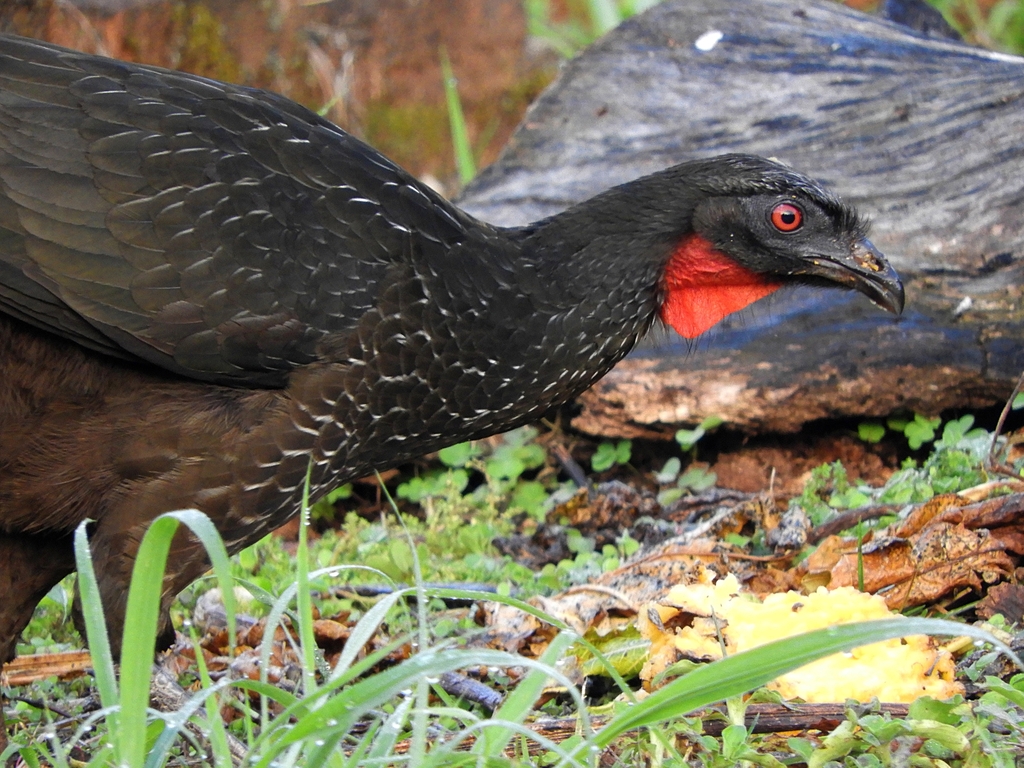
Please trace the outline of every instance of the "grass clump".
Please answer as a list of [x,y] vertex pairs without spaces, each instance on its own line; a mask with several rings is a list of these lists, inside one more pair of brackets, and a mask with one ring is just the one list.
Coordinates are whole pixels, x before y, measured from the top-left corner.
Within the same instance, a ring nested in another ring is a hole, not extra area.
[[[530,749],[542,753],[542,765],[597,766],[601,753],[630,731],[653,727],[721,699],[739,695],[802,663],[858,644],[919,631],[982,635],[979,631],[948,622],[917,620],[875,622],[826,630],[768,646],[696,669],[638,702],[619,675],[613,674],[625,698],[600,730],[592,727],[579,684],[561,673],[556,665],[572,644],[587,643],[554,618],[512,598],[497,598],[549,621],[559,632],[536,659],[495,650],[459,648],[431,635],[426,615],[429,593],[417,568],[417,586],[390,594],[368,610],[356,624],[334,667],[324,669],[315,648],[309,586],[324,573],[309,569],[308,551],[299,540],[297,581],[279,597],[271,614],[276,622],[294,602],[295,636],[303,666],[299,688],[291,693],[260,680],[223,678],[215,683],[200,665],[202,684],[179,712],[161,713],[147,708],[153,646],[163,566],[178,524],[185,523],[209,548],[233,632],[232,579],[225,552],[211,523],[197,512],[185,512],[162,516],[151,527],[143,542],[129,597],[120,676],[115,675],[83,527],[75,538],[88,629],[102,709],[88,717],[69,738],[60,739],[52,726],[43,726],[41,740],[11,746],[30,764],[70,765],[70,750],[79,749],[79,765],[158,766],[198,759],[190,740],[198,739],[206,753],[199,763],[220,766],[322,765],[351,766],[387,764],[508,766],[534,764]],[[444,673],[484,666],[524,670],[492,715],[443,695],[438,683]],[[579,735],[557,744],[528,728],[534,704],[551,680],[566,692],[579,719]],[[408,595],[417,597],[413,623],[402,642],[415,639],[415,652],[399,663],[379,668],[387,647],[363,655],[367,643]],[[684,765],[682,756],[654,730],[647,734],[665,755],[668,764]],[[220,715],[224,707],[241,711],[239,723],[229,730]],[[746,754],[742,739],[727,750],[728,755]],[[439,590],[436,595],[467,595],[457,590]],[[602,653],[590,645],[594,658],[603,659]]]

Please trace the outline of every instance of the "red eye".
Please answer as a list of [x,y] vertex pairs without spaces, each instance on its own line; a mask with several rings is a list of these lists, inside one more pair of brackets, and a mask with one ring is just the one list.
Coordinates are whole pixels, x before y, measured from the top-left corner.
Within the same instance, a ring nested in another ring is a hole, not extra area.
[[774,227],[781,232],[787,233],[795,231],[801,227],[803,219],[803,214],[800,208],[790,203],[779,203],[772,209],[771,216],[771,221]]

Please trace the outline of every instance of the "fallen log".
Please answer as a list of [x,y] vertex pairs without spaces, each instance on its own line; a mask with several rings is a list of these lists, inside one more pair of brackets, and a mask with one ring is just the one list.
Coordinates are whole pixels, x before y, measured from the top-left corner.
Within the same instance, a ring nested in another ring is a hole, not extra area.
[[1024,206],[1024,60],[921,34],[824,0],[680,0],[663,3],[621,26],[575,59],[530,111],[501,158],[469,186],[461,201],[473,213],[495,223],[520,224],[557,211],[606,187],[693,157],[744,151],[775,157],[827,182],[873,220],[872,238],[905,277],[908,309],[899,320],[888,317],[857,296],[839,297],[809,289],[794,290],[744,311],[693,344],[663,336],[637,350],[583,398],[576,426],[588,432],[622,436],[662,436],[714,414],[746,432],[793,431],[816,419],[882,416],[898,411],[932,414],[951,408],[978,408],[1002,403],[1023,367]]

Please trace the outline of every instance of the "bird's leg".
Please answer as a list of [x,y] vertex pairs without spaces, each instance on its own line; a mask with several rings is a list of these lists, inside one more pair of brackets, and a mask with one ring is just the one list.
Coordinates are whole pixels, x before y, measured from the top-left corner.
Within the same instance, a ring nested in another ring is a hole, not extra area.
[[[115,514],[91,526],[90,547],[112,650],[116,658],[120,656],[127,598],[138,547],[148,523],[122,527],[115,526],[109,521],[119,519]],[[179,529],[172,543],[168,558],[162,595],[155,650],[161,650],[173,644],[175,636],[169,615],[170,604],[180,591],[186,587],[210,567],[205,550],[185,529]],[[172,674],[158,660],[153,666],[150,693],[151,705],[163,712],[178,711],[188,703],[190,697]],[[227,740],[235,765],[243,761],[247,751],[245,745],[229,734]],[[76,598],[73,615],[76,625],[84,633],[80,594]],[[187,723],[199,741],[205,741],[207,731]]]
[[[71,535],[47,533],[36,535],[17,535],[0,532],[0,666],[14,658],[17,640],[30,620],[37,604],[55,584],[75,569]],[[0,752],[6,747],[6,728],[2,707],[0,703]]]
[[[90,549],[103,607],[112,652],[115,658],[120,657],[128,594],[139,545],[149,523],[140,524],[135,520],[131,526],[117,526],[110,523],[118,518],[113,515],[94,524],[90,532]],[[183,528],[176,533],[169,553],[161,598],[161,608],[154,651],[170,647],[175,641],[174,629],[170,621],[169,608],[176,595],[210,567],[204,548]],[[72,616],[76,626],[84,634],[84,622],[81,612],[81,600],[77,595]]]

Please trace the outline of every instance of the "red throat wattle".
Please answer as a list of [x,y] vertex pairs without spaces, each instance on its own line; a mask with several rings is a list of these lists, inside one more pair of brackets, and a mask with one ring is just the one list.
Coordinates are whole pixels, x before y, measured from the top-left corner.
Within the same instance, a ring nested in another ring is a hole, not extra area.
[[665,270],[664,283],[666,298],[660,310],[661,319],[685,338],[695,338],[728,315],[745,307],[780,288],[782,284],[767,279],[739,265],[723,253],[714,249],[711,243],[699,235],[691,234],[681,241],[672,255]]

